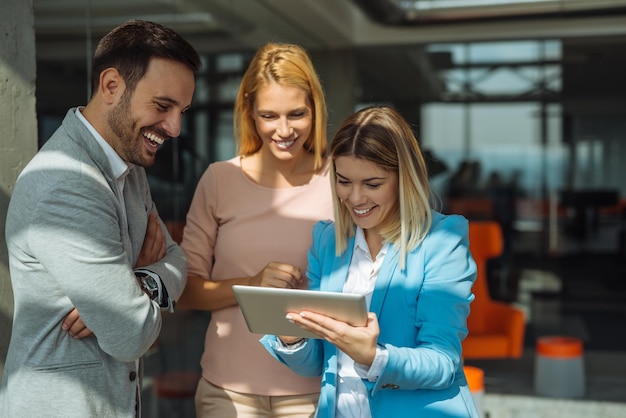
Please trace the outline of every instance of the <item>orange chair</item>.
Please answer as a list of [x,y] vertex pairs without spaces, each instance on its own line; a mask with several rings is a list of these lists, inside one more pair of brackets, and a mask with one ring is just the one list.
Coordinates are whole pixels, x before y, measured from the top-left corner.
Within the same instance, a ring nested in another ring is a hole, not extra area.
[[476,281],[472,289],[475,296],[467,323],[469,333],[462,345],[464,359],[517,358],[521,357],[523,350],[525,327],[525,319],[522,311],[508,304],[492,300],[489,293],[486,271],[488,259],[501,255],[503,251],[503,239],[500,225],[493,221],[469,221],[469,247],[477,266],[477,276]]

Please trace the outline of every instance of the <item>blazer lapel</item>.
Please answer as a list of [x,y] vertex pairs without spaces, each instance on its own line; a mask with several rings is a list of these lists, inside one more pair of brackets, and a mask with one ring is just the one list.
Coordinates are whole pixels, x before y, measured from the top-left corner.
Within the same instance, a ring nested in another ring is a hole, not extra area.
[[382,265],[377,278],[369,310],[379,315],[392,278],[395,273],[398,264],[399,252],[392,246],[390,246]]
[[334,245],[332,251],[333,262],[331,266],[331,271],[328,273],[329,281],[322,281],[322,285],[325,285],[320,290],[324,291],[341,292],[346,281],[353,252],[354,242],[354,236],[348,240],[347,249],[338,257],[334,256]]

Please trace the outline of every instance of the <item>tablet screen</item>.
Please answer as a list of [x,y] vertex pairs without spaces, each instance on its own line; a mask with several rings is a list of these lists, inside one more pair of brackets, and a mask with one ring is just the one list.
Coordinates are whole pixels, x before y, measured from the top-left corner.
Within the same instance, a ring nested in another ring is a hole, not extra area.
[[364,295],[321,291],[234,285],[233,290],[249,329],[252,333],[315,338],[319,337],[288,321],[285,317],[288,312],[299,312],[305,310],[323,314],[359,327],[367,324],[367,309]]

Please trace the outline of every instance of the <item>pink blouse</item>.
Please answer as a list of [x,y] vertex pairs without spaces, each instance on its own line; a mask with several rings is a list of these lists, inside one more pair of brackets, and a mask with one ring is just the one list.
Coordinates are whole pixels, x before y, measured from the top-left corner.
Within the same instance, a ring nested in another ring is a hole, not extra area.
[[[239,156],[230,160],[211,164],[199,181],[188,215],[181,245],[187,257],[189,274],[215,280],[255,276],[268,262],[275,261],[300,266],[302,273],[306,272],[308,249],[312,242],[312,226],[317,220],[333,218],[332,201],[328,166],[306,185],[287,188],[269,188],[256,184],[243,173]],[[238,305],[213,312],[205,337],[205,347],[201,362],[204,378],[215,385],[242,393],[270,396],[294,395],[320,392],[320,379],[300,377],[271,357],[259,342],[262,335],[249,333]]]

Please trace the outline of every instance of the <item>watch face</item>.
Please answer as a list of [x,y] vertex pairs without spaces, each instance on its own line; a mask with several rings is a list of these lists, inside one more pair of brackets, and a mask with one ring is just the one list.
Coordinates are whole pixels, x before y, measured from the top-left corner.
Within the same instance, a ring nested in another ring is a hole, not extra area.
[[153,292],[159,289],[158,288],[156,281],[153,277],[146,275],[146,276],[142,278],[142,282],[145,289],[152,292]]

